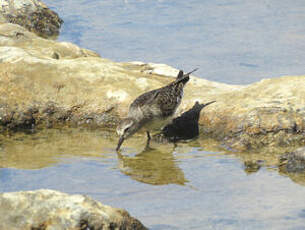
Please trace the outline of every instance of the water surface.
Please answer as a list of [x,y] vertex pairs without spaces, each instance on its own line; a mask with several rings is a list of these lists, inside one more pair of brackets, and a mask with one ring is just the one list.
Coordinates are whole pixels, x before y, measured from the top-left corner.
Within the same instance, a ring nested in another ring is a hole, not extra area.
[[[305,195],[304,178],[294,178],[295,182],[285,175],[280,175],[275,164],[277,156],[270,156],[246,153],[241,154],[226,152],[215,141],[202,137],[187,143],[181,143],[177,145],[152,143],[151,149],[144,150],[145,142],[145,135],[137,135],[124,143],[121,154],[117,154],[114,149],[116,145],[117,139],[113,132],[75,129],[62,130],[51,129],[28,135],[24,134],[16,134],[10,137],[0,136],[0,192],[5,192],[46,188],[69,193],[86,194],[106,204],[125,209],[151,229],[241,229],[305,229],[305,209],[304,200]],[[261,168],[250,173],[245,169],[244,162],[261,159]]]
[[305,17],[305,0],[258,0],[254,1],[232,0],[219,0],[215,1],[199,0],[117,0],[105,1],[83,0],[44,0],[46,4],[59,13],[65,22],[59,40],[72,42],[84,47],[97,51],[101,56],[117,61],[137,61],[163,63],[188,71],[196,67],[200,68],[197,75],[207,79],[233,84],[248,84],[264,78],[278,77],[284,75],[304,75],[305,57],[305,29],[304,25]]

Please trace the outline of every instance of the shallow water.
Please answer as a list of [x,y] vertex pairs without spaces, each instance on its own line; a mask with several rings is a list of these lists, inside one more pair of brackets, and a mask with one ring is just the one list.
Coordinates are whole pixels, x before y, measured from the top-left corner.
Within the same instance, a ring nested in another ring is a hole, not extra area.
[[[162,144],[152,143],[150,150],[143,151],[145,144],[145,136],[137,135],[124,143],[122,152],[118,155],[114,150],[118,138],[113,133],[99,130],[90,130],[70,129],[64,130],[48,129],[29,135],[20,133],[9,137],[0,136],[0,192],[4,192],[39,189],[43,188],[54,189],[64,192],[86,194],[104,203],[115,207],[124,208],[151,229],[285,229],[305,229],[305,210],[304,199],[305,195],[304,178],[294,180],[280,174],[275,164],[277,156],[269,155],[229,153],[220,148],[218,142],[202,137],[187,143],[179,143],[176,147],[171,144]],[[250,173],[244,169],[244,161],[261,159],[262,166],[256,173]]]
[[72,42],[84,47],[97,51],[101,56],[117,61],[137,61],[163,63],[188,71],[197,67],[199,68],[197,75],[207,79],[233,84],[248,84],[264,78],[278,77],[284,75],[304,75],[305,57],[305,29],[304,25],[305,17],[305,0],[258,0],[254,1],[232,0],[219,0],[215,1],[199,0],[117,0],[105,1],[83,0],[44,0],[46,4],[59,13],[65,22],[59,40]]

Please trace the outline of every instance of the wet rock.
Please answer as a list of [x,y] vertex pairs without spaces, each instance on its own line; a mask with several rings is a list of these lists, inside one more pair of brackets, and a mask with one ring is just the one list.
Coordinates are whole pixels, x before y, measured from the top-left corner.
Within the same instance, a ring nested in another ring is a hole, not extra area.
[[[49,9],[45,4],[40,1],[36,0],[0,0],[0,23],[12,23],[17,24],[38,35],[45,38],[50,38],[58,36],[61,25],[63,21],[58,15],[57,13]],[[25,35],[21,33],[16,33],[16,37],[21,36]]]
[[265,161],[259,160],[246,160],[248,161],[244,161],[244,171],[248,174],[254,173],[258,172],[261,167],[263,166],[264,162]]
[[[127,114],[129,104],[139,95],[146,91],[161,87],[172,81],[179,71],[163,64],[147,64],[139,62],[127,63],[118,63],[102,58],[95,52],[80,48],[70,43],[58,42],[41,38],[21,27],[14,24],[0,24],[0,122],[1,132],[6,129],[42,127],[73,126],[87,126],[95,128],[104,127],[115,127],[119,120]],[[201,113],[198,121],[200,134],[211,137],[223,142],[226,147],[243,151],[254,149],[264,149],[268,152],[273,151],[278,147],[301,146],[305,144],[305,86],[305,76],[288,76],[263,80],[254,84],[241,86],[218,83],[199,78],[192,75],[190,81],[186,86],[182,103],[177,111],[177,116],[191,109],[197,101],[202,104],[212,101],[218,101],[212,105],[207,107]],[[35,112],[30,109],[35,107]]]
[[128,230],[147,229],[138,220],[132,217],[124,210],[110,207],[94,200],[87,196],[81,195],[70,195],[56,191],[50,190],[38,190],[35,191],[4,193],[0,194],[0,229],[30,229],[80,229],[124,229]]
[[281,156],[280,161],[280,169],[285,172],[292,173],[305,173],[305,147],[303,147],[291,152],[289,152]]

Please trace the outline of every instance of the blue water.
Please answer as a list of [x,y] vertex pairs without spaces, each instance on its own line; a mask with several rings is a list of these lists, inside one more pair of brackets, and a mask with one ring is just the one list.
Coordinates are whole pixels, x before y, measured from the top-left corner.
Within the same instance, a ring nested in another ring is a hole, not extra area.
[[262,229],[304,229],[304,200],[305,188],[295,184],[288,179],[280,176],[275,172],[269,172],[263,169],[258,173],[248,176],[242,170],[241,164],[232,157],[220,156],[205,156],[206,152],[198,151],[197,158],[189,159],[184,159],[178,164],[185,176],[190,181],[184,186],[172,184],[160,186],[155,186],[139,182],[121,173],[118,169],[115,153],[111,162],[107,162],[103,159],[91,159],[85,158],[72,160],[68,163],[61,163],[45,168],[37,170],[11,169],[0,169],[0,192],[40,189],[44,188],[53,189],[72,194],[84,194],[114,207],[124,208],[148,227],[153,230],[186,229],[247,229],[251,230]]
[[206,79],[233,84],[248,84],[264,78],[278,77],[284,75],[298,75],[305,74],[305,29],[304,25],[305,17],[305,0],[260,0],[254,1],[232,0],[218,0],[214,1],[200,0],[191,0],[187,1],[177,0],[113,0],[109,1],[79,0],[45,0],[46,4],[59,13],[65,22],[59,40],[73,42],[80,46],[97,51],[101,56],[117,61],[138,61],[160,63],[164,63],[187,71],[199,67],[197,75]]

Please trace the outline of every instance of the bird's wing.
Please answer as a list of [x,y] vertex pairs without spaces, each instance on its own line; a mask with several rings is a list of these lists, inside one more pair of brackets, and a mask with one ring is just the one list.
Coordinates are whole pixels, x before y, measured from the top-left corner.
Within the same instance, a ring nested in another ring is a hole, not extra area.
[[135,99],[132,103],[129,108],[129,115],[134,114],[148,117],[153,115],[155,116],[166,117],[174,114],[175,111],[179,104],[180,104],[183,93],[183,86],[187,83],[189,79],[189,75],[198,69],[196,69],[184,75],[182,70],[180,70],[176,79],[176,80],[164,87],[147,92],[141,95]]
[[[154,101],[159,99],[158,98],[160,93],[163,95],[163,91],[168,91],[163,89],[170,87],[177,87],[174,85],[177,85],[182,82],[183,83],[185,84],[189,79],[189,74],[190,74],[198,69],[194,69],[194,70],[184,75],[183,71],[181,69],[179,72],[177,76],[175,81],[164,87],[147,92],[139,96],[134,100],[130,106],[130,108],[134,109],[136,108],[140,108],[147,105],[154,104]],[[165,97],[163,96],[159,97],[161,98]]]
[[143,119],[143,118],[147,119],[151,118],[156,115],[157,115],[156,112],[158,111],[155,106],[156,106],[155,100],[158,95],[159,91],[158,90],[160,89],[156,89],[145,93],[136,98],[132,103],[129,108],[129,110],[128,115],[132,117],[136,117],[139,119]]
[[134,100],[130,106],[131,109],[140,108],[142,107],[150,104],[153,103],[153,102],[158,94],[158,89],[157,89],[145,93],[141,95]]
[[159,107],[163,117],[170,116],[174,114],[181,101],[183,92],[183,84],[179,84],[170,85],[165,87],[160,90],[158,95],[156,96],[155,101],[158,106]]

